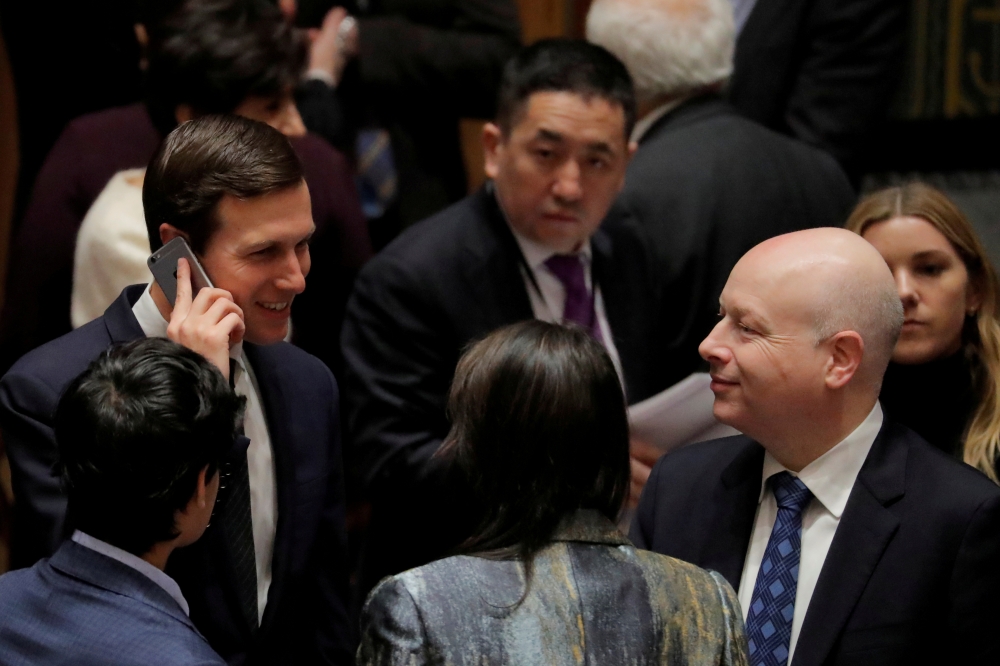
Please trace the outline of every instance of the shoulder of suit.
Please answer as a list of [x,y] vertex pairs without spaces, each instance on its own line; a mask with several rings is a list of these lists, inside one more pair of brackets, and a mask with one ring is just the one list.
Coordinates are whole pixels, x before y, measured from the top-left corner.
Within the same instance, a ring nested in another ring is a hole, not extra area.
[[933,498],[934,506],[977,507],[984,502],[1000,500],[1000,488],[979,470],[945,453],[928,443],[913,431],[899,424],[889,422],[886,434],[907,445],[906,487],[908,496],[918,493]]
[[362,268],[361,275],[369,276],[393,269],[417,275],[425,271],[434,272],[450,268],[454,260],[463,254],[466,242],[486,234],[488,225],[479,195],[474,194],[417,223],[405,230]]
[[96,358],[111,345],[111,340],[102,316],[74,330],[44,344],[27,353],[16,362],[0,380],[0,384],[6,389],[17,383],[28,382],[49,387],[58,396],[69,382],[83,371]]

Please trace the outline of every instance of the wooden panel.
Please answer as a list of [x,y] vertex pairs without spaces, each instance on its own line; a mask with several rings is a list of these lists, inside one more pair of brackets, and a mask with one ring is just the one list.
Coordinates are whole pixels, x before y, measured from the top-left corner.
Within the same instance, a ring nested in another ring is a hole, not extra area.
[[528,44],[546,37],[552,37],[563,36],[567,34],[569,10],[572,0],[518,0],[518,7],[521,21],[523,41]]

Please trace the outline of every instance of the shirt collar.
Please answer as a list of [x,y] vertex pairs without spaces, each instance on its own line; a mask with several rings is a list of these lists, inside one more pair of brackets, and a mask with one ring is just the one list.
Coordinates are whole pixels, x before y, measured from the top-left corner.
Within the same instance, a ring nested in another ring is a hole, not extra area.
[[638,143],[658,120],[677,107],[687,99],[685,95],[668,101],[654,109],[636,122],[629,141]]
[[[876,402],[870,413],[860,425],[842,441],[797,473],[793,472],[829,512],[839,519],[843,513],[858,474],[883,423],[884,418],[880,404]],[[761,492],[759,501],[764,498],[767,478],[782,471],[789,471],[767,452],[764,457]]]
[[177,583],[167,574],[141,558],[106,542],[95,538],[77,529],[72,536],[72,540],[78,544],[119,562],[141,573],[165,590],[177,603],[186,615],[189,615],[189,606]]
[[[167,337],[167,330],[168,322],[161,314],[151,294],[152,283],[150,283],[133,306],[132,311],[144,333],[148,337]],[[242,341],[231,346],[229,356],[237,361],[243,370],[246,371],[246,366],[243,359],[242,350]]]

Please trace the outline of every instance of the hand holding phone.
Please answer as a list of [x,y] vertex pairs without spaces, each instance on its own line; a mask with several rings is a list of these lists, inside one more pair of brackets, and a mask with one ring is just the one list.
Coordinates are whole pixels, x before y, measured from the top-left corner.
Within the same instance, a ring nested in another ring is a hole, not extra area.
[[224,377],[229,378],[229,348],[243,339],[245,327],[242,309],[234,302],[231,292],[213,287],[203,287],[192,299],[191,263],[185,258],[180,258],[177,263],[176,276],[176,296],[167,330],[168,338],[202,355],[220,369]]

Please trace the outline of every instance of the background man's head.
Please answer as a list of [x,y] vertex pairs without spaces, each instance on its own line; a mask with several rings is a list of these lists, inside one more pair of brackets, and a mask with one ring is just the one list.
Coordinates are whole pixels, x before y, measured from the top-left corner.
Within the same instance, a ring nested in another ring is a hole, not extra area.
[[144,13],[152,17],[148,32],[147,102],[154,122],[164,135],[178,123],[204,114],[233,113],[267,123],[289,136],[302,136],[306,131],[291,93],[304,71],[308,54],[308,45],[304,36],[287,21],[274,3],[267,0],[197,0],[178,4],[178,8],[164,16],[150,9]]
[[[155,544],[175,541],[178,547],[198,539],[208,522],[218,485],[217,472],[220,461],[233,446],[245,399],[236,395],[218,370],[198,354],[165,339],[149,338],[113,348],[94,361],[66,390],[58,406],[55,421],[55,434],[59,451],[59,463],[69,499],[69,515],[75,526],[92,536],[139,556],[148,553]],[[200,483],[207,496],[201,504],[194,502]]]
[[[766,445],[791,440],[806,431],[858,425],[874,405],[904,317],[891,273],[879,253],[863,239],[843,229],[813,229],[775,237],[753,248],[735,266],[720,298],[721,321],[702,343],[699,351],[711,364],[716,417]],[[837,434],[831,446],[851,431]]]
[[729,0],[594,0],[587,18],[586,33],[589,40],[606,48],[625,64],[634,81],[637,99],[642,113],[650,111],[658,104],[703,90],[721,87],[732,73],[735,44],[735,31],[732,6]]
[[500,85],[496,122],[485,126],[486,173],[494,182],[499,202],[514,229],[528,238],[561,252],[575,251],[590,237],[600,224],[622,186],[631,150],[628,139],[635,121],[635,104],[631,81],[623,65],[602,48],[581,41],[565,40],[544,40],[524,49],[506,65]]
[[305,277],[310,270],[309,241],[314,230],[309,194],[298,158],[284,135],[265,124],[236,116],[205,116],[179,126],[164,140],[149,164],[143,186],[143,204],[150,245],[154,251],[176,236],[185,236],[215,286],[230,291],[236,304],[243,310],[246,332],[245,339],[260,345],[280,341],[286,335],[292,300],[305,289]]

